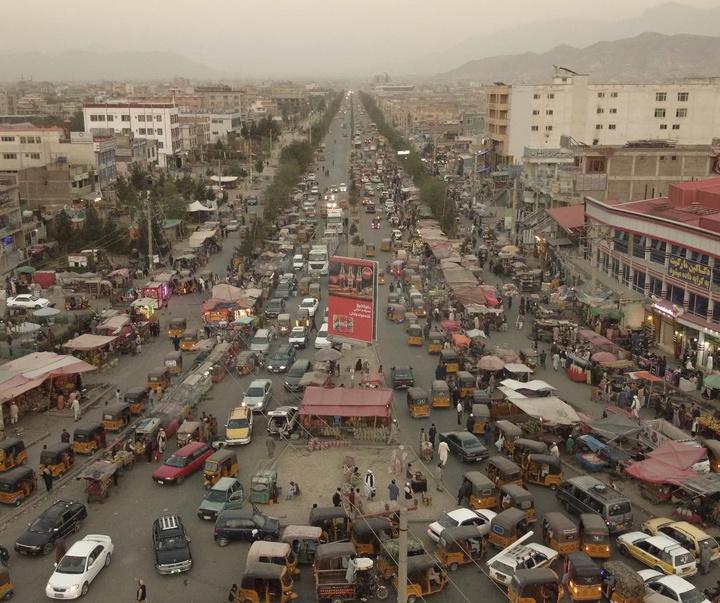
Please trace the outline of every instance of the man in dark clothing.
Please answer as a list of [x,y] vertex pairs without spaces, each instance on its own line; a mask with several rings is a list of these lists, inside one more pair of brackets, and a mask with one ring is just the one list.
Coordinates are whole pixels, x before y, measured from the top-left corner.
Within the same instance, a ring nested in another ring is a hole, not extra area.
[[460,505],[464,502],[462,501],[467,498],[469,503],[469,499],[472,493],[472,484],[467,478],[463,478],[463,481],[459,489],[458,494],[457,504]]
[[423,327],[424,340],[427,341],[429,340],[429,336],[430,332],[431,329],[429,320],[427,321],[426,321]]
[[437,435],[437,431],[436,427],[434,423],[432,423],[430,428],[428,432],[428,440],[432,446],[433,450],[435,449],[435,443]]
[[474,415],[471,413],[468,418],[466,424],[467,431],[471,433],[474,433],[475,421]]
[[70,441],[70,436],[69,432],[65,429],[64,428],[61,434],[61,442],[64,443],[69,443]]
[[175,351],[180,351],[180,343],[181,345],[180,338],[177,336],[173,336],[172,340],[173,346]]
[[545,351],[546,350],[542,350],[539,355],[540,366],[541,370],[546,368],[546,359],[547,355]]
[[53,475],[51,469],[47,466],[45,466],[42,472],[42,477],[44,481],[47,493],[51,492],[53,485]]
[[355,372],[361,372],[362,370],[362,361],[359,357],[355,365]]
[[335,507],[339,507],[341,502],[341,489],[337,488],[336,492],[333,495],[332,500],[333,504]]
[[313,315],[311,318],[310,332],[314,331],[318,331],[315,320],[315,316]]

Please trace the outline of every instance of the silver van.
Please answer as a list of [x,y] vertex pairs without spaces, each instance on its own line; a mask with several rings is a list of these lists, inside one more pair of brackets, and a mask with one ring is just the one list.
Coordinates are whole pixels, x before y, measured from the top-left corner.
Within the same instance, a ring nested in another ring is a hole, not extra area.
[[589,476],[579,476],[567,480],[560,484],[556,491],[557,498],[565,507],[567,511],[575,514],[588,513],[596,513],[601,515],[608,527],[610,533],[616,533],[631,529],[633,524],[633,514],[631,502],[626,496],[594,478]]
[[222,477],[217,481],[207,493],[197,512],[199,519],[215,520],[218,514],[227,507],[229,503],[234,503],[232,508],[240,508],[244,495],[243,487],[237,479],[233,477]]
[[271,347],[272,337],[270,331],[267,329],[259,329],[256,333],[251,342],[250,349],[253,351],[267,355]]

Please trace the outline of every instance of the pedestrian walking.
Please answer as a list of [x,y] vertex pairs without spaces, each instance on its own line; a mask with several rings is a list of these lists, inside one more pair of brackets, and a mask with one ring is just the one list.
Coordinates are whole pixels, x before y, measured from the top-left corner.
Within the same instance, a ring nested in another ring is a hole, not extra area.
[[136,593],[136,601],[139,603],[147,603],[147,591],[146,586],[143,580],[138,580],[138,587]]
[[457,420],[457,424],[460,425],[462,424],[463,412],[463,407],[462,402],[458,401],[456,406]]
[[55,564],[59,564],[62,559],[65,555],[67,551],[65,540],[61,538],[56,541],[55,548]]
[[443,463],[439,462],[436,469],[436,479],[437,477],[436,486],[436,491],[442,491],[445,489],[444,478],[444,470]]
[[142,348],[142,340],[140,336],[141,335],[136,335],[135,341],[136,347],[136,353],[140,355]]
[[[80,403],[76,396],[74,397],[71,404],[71,408],[73,412],[74,416],[74,421],[76,422],[79,420],[81,412],[80,409]],[[74,393],[73,396],[75,395]]]
[[710,548],[707,540],[703,540],[700,550],[700,566],[701,574],[704,575],[709,574],[712,555],[712,552]]
[[437,431],[436,427],[434,423],[432,423],[430,428],[428,432],[428,440],[432,447],[434,451],[435,449],[435,443],[437,435]]
[[165,431],[161,426],[157,435],[157,447],[160,454],[162,454],[166,448],[167,436]]
[[438,446],[438,451],[439,459],[443,466],[444,467],[446,465],[449,453],[449,447],[446,441],[441,441]]
[[274,457],[275,449],[276,445],[274,439],[270,437],[266,437],[266,446],[268,454],[268,458],[272,459]]
[[556,372],[559,370],[560,366],[560,354],[556,352],[556,353],[553,354],[552,359],[553,367]]
[[155,389],[150,389],[149,393],[148,394],[148,404],[150,409],[152,409],[154,405],[155,401],[156,395]]
[[399,494],[399,488],[396,483],[395,479],[392,479],[390,484],[388,485],[388,489],[389,499],[392,501],[397,501]]
[[398,424],[396,419],[393,419],[390,425],[390,431],[389,436],[387,441],[387,445],[399,444]]
[[420,448],[421,451],[428,442],[429,441],[427,433],[426,433],[424,428],[421,428],[418,437]]
[[15,400],[12,400],[10,407],[10,424],[17,424],[19,417],[19,408]]
[[414,494],[412,490],[412,487],[410,482],[406,482],[406,483],[403,490],[404,490],[404,499],[406,502],[406,504],[409,504],[408,500],[409,501],[413,500],[414,496]]
[[546,350],[542,350],[539,355],[540,368],[545,370],[546,366],[546,361],[547,355],[545,351]]
[[635,419],[639,419],[640,402],[638,397],[636,395],[631,402],[631,407],[630,407],[632,414]]
[[121,391],[120,388],[117,388],[115,394],[116,402],[118,403],[122,401]]
[[553,457],[559,458],[560,454],[559,449],[557,445],[557,443],[553,442],[549,450],[550,455],[555,456]]
[[180,351],[180,343],[181,345],[180,338],[177,336],[173,336],[172,341],[174,350],[176,351]]
[[572,455],[574,453],[575,443],[573,436],[570,434],[567,439],[565,444],[566,452],[568,455]]
[[70,433],[65,429],[64,428],[61,434],[61,442],[64,443],[69,443],[70,441]]
[[[354,511],[356,507],[356,500],[359,496],[359,494],[356,497],[356,493],[353,488],[349,488],[351,489],[347,495],[347,500],[349,504],[351,512],[352,511]],[[359,489],[358,492],[359,493]]]
[[520,312],[517,317],[516,322],[516,327],[518,330],[522,330],[524,323],[524,314]]
[[311,318],[310,332],[318,330],[316,324],[315,318],[314,314]]
[[486,420],[484,427],[484,438],[485,446],[489,449],[492,443],[492,428],[489,420]]
[[51,492],[53,485],[53,476],[52,471],[49,466],[44,466],[42,473],[42,477],[46,488],[46,492],[49,493]]
[[332,498],[332,502],[334,507],[340,507],[341,502],[342,498],[341,492],[341,488],[337,488],[335,493],[333,494]]
[[375,487],[375,479],[372,470],[368,469],[365,476],[364,481],[365,496],[367,500],[371,500],[375,496],[376,492]]
[[472,484],[468,479],[464,477],[460,488],[459,489],[457,499],[457,504],[461,505],[465,499],[469,500],[472,493]]

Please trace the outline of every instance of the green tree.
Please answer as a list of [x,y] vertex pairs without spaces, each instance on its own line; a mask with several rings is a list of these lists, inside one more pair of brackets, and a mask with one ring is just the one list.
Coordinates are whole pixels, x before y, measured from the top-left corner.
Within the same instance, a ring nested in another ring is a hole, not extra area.
[[83,224],[82,235],[83,243],[90,245],[103,240],[103,226],[102,221],[95,207],[94,203],[89,202],[86,209]]
[[264,168],[264,161],[260,158],[259,158],[255,161],[254,166],[254,168],[257,173],[260,174],[263,172]]
[[70,216],[63,210],[58,213],[54,218],[51,225],[52,238],[57,241],[59,247],[62,252],[66,253],[77,248],[79,239],[75,230]]
[[358,249],[362,249],[364,245],[364,239],[363,239],[358,235],[356,235],[352,238],[351,243],[352,247],[353,245],[353,254],[356,258],[358,254]]

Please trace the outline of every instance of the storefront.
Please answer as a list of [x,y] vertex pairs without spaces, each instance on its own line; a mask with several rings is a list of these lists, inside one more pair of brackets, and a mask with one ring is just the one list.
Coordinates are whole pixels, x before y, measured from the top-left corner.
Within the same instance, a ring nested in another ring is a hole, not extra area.
[[683,330],[676,320],[683,314],[683,309],[666,300],[657,300],[647,307],[647,311],[644,326],[645,335],[665,352],[672,353],[675,359],[679,359],[682,353]]

